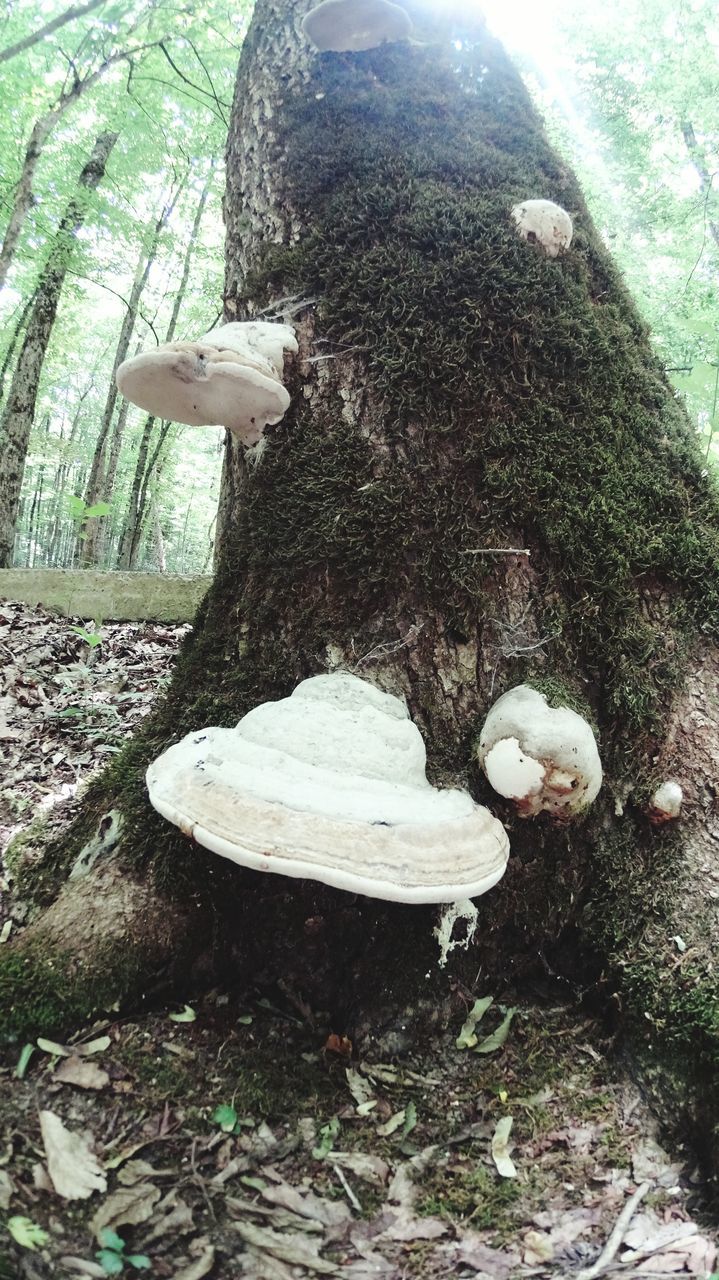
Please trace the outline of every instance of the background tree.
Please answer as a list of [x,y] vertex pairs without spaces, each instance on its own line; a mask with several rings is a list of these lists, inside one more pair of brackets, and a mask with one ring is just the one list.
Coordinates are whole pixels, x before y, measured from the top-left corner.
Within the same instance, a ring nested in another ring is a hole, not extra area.
[[[154,989],[193,967],[224,969],[242,983],[287,980],[361,1036],[365,1015],[429,994],[440,1005],[448,984],[435,968],[432,910],[379,903],[307,883],[243,872],[198,849],[149,809],[143,779],[147,762],[184,733],[211,723],[229,725],[256,703],[287,695],[301,678],[331,668],[348,668],[403,696],[425,737],[432,780],[467,784],[504,818],[514,850],[505,880],[480,903],[479,943],[448,972],[518,974],[544,953],[552,966],[615,992],[638,1039],[684,1046],[684,1071],[703,1070],[717,1049],[717,992],[713,966],[716,799],[704,782],[718,750],[715,706],[719,609],[719,500],[691,430],[565,163],[551,150],[524,86],[496,43],[479,24],[453,36],[413,5],[419,43],[387,46],[357,55],[313,56],[297,32],[298,7],[283,0],[259,0],[240,61],[227,159],[227,318],[293,309],[302,345],[289,377],[294,403],[257,466],[248,469],[241,447],[228,443],[223,496],[224,531],[215,581],[181,655],[171,689],[131,746],[86,795],[72,829],[51,840],[27,835],[12,859],[19,892],[40,914],[0,958],[6,1027],[38,1031]],[[519,821],[478,775],[472,748],[487,708],[501,691],[525,680],[580,707],[597,723],[606,777],[601,799],[578,827]],[[573,247],[555,261],[518,237],[509,211],[516,200],[536,195],[557,199],[576,219]],[[677,772],[687,797],[680,837],[649,824],[645,807],[655,783]],[[98,855],[88,876],[67,877],[89,839]],[[680,921],[689,959],[678,967],[672,941]],[[528,548],[531,554],[496,554],[491,548]]]
[[71,201],[60,224],[49,258],[40,275],[10,391],[0,423],[0,446],[2,457],[0,464],[0,566],[7,567],[11,561],[16,520],[27,443],[32,425],[42,367],[55,319],[60,295],[71,258],[74,237],[82,226],[88,211],[91,195],[103,177],[110,153],[118,135],[106,133],[99,137],[91,155],[79,176],[77,193]]

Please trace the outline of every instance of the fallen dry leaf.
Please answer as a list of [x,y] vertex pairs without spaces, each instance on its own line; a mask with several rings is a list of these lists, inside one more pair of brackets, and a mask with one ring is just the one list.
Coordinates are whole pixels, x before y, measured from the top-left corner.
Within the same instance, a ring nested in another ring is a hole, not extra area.
[[202,1280],[213,1269],[215,1258],[215,1251],[213,1246],[207,1245],[203,1249],[197,1259],[175,1273],[171,1280]]
[[62,1083],[72,1085],[82,1089],[99,1090],[108,1086],[110,1082],[110,1075],[95,1063],[83,1058],[74,1056],[62,1059],[54,1074],[54,1079]]
[[338,1266],[319,1256],[320,1245],[303,1235],[287,1233],[282,1233],[247,1222],[236,1222],[231,1225],[245,1243],[262,1252],[267,1252],[276,1258],[293,1266],[300,1266],[323,1275],[340,1275]]
[[55,1192],[65,1199],[86,1199],[96,1191],[105,1192],[107,1180],[87,1140],[67,1129],[57,1115],[50,1111],[41,1111],[40,1116],[41,1132],[47,1159],[48,1170]]
[[500,1176],[506,1178],[517,1178],[517,1170],[510,1156],[509,1140],[513,1122],[513,1117],[505,1116],[498,1121],[492,1138],[491,1149],[492,1158]]
[[118,1187],[99,1207],[91,1220],[91,1229],[100,1244],[100,1233],[105,1227],[115,1230],[120,1226],[141,1224],[151,1217],[155,1206],[161,1195],[160,1189],[149,1183],[143,1183],[130,1187]]

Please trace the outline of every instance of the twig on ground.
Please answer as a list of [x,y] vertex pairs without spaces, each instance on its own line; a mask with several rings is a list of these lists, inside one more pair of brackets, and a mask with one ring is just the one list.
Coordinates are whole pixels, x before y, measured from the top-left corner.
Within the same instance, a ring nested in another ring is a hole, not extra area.
[[609,1267],[620,1247],[630,1222],[638,1206],[650,1189],[651,1183],[645,1181],[636,1190],[624,1206],[608,1239],[598,1258],[590,1267],[578,1272],[576,1280],[593,1280]]
[[351,1205],[358,1213],[362,1213],[362,1206],[347,1180],[339,1165],[333,1164],[333,1169],[346,1193]]

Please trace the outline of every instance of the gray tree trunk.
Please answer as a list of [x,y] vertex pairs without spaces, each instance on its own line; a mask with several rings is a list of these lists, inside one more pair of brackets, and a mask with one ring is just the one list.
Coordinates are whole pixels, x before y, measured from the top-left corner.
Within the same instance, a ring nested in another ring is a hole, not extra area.
[[[146,420],[143,428],[117,560],[117,569],[133,569],[139,547],[141,516],[139,504],[144,481],[146,488],[145,470],[150,440],[156,420],[151,415]],[[213,158],[207,179],[200,196],[184,256],[182,272],[164,342],[169,342],[174,339],[178,317],[183,303],[189,278],[192,257],[214,177],[215,163]]]
[[103,177],[108,159],[118,135],[106,132],[97,139],[92,154],[80,174],[77,190],[66,210],[57,232],[47,261],[41,275],[4,411],[0,420],[0,567],[10,567],[16,519],[25,460],[42,369],[66,273],[71,261],[77,230],[83,225],[90,206],[91,195]]
[[[116,382],[117,369],[127,356],[141,298],[159,249],[160,239],[182,190],[188,175],[185,176],[168,198],[141,249],[117,344],[107,396],[84,497],[88,507],[100,501],[108,501],[111,495],[117,457],[111,457],[106,468],[106,454],[118,393]],[[101,552],[101,523],[99,518],[90,518],[86,523],[82,538],[78,545],[78,557],[85,566],[97,564]],[[128,412],[125,408],[123,423]],[[115,435],[119,438],[117,426]]]
[[[253,468],[235,440],[228,440],[218,570],[167,694],[118,766],[92,789],[72,830],[44,855],[58,879],[50,908],[0,958],[16,1030],[39,1027],[36,987],[55,992],[47,957],[69,949],[76,980],[56,993],[57,1022],[145,988],[149,972],[179,975],[215,938],[214,961],[236,985],[287,983],[356,1039],[399,1010],[442,1006],[452,982],[500,981],[543,962],[622,1009],[634,1042],[657,1057],[671,1050],[707,1109],[717,1101],[719,907],[719,705],[719,500],[689,425],[592,222],[575,179],[551,149],[518,75],[478,20],[457,42],[412,4],[418,40],[351,55],[314,55],[298,26],[310,1],[258,0],[240,62],[226,164],[226,319],[291,310],[301,351],[285,370],[293,404]],[[477,941],[439,974],[432,931],[435,913],[240,869],[199,849],[148,808],[145,766],[169,743],[208,724],[231,725],[258,703],[287,696],[301,678],[338,667],[403,696],[426,741],[430,780],[466,786],[506,824],[513,853],[504,880],[479,902]],[[488,709],[500,693],[525,681],[583,710],[597,726],[606,780],[595,806],[578,825],[523,819],[480,776],[474,747]],[[555,259],[518,235],[511,207],[527,197],[555,199],[575,220],[572,247]],[[95,824],[112,807],[127,818],[122,840],[83,882],[63,878]],[[646,811],[654,786],[672,775],[685,787],[685,804],[679,828],[653,826]],[[26,883],[40,855],[30,850]]]

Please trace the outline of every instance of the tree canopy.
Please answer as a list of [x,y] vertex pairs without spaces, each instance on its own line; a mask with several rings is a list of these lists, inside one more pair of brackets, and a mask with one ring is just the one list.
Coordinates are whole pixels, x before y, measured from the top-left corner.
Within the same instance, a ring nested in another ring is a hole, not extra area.
[[[75,245],[42,373],[25,471],[14,562],[63,566],[85,562],[83,513],[100,503],[103,536],[91,538],[91,561],[110,567],[129,564],[128,529],[133,524],[132,566],[199,572],[211,563],[223,432],[149,423],[138,410],[107,399],[124,321],[129,353],[165,340],[174,309],[176,338],[197,336],[214,325],[222,313],[223,157],[236,62],[252,7],[248,0],[228,11],[214,1],[181,9],[160,0],[123,5],[91,3],[46,6],[40,23],[35,5],[10,3],[0,33],[0,78],[8,108],[0,120],[0,224],[5,242],[6,283],[0,294],[2,393],[6,395],[43,262],[94,138],[105,128],[119,133],[107,173]],[[559,0],[549,42],[530,55],[520,41],[514,51],[555,142],[578,173],[596,221],[653,332],[658,352],[706,442],[708,465],[717,460],[719,201],[717,182],[719,108],[715,92],[718,53],[711,0],[677,8],[667,0],[566,4]],[[132,314],[133,279],[142,281]],[[501,28],[501,9],[488,20]]]

